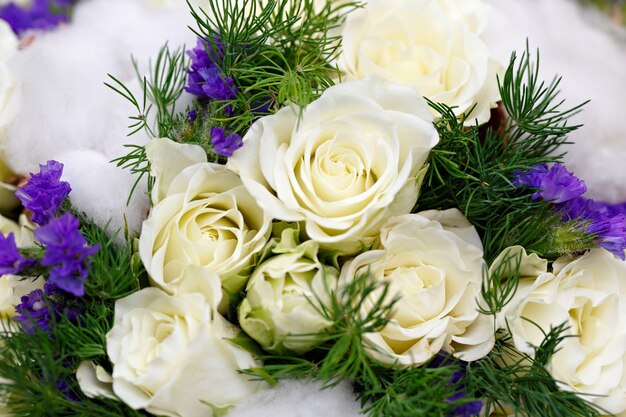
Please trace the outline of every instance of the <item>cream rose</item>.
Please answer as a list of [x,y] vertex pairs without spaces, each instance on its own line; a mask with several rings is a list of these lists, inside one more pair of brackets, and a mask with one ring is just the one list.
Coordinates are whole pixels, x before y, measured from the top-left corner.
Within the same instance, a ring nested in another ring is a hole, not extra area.
[[[0,19],[0,141],[2,141],[4,136],[4,129],[12,119],[14,108],[13,102],[16,98],[13,75],[6,63],[18,52],[18,41],[10,27],[4,20]],[[20,203],[14,195],[16,187],[5,182],[13,174],[6,162],[4,152],[0,151],[0,211],[5,212],[16,207]]]
[[[508,323],[516,349],[533,356],[533,346],[539,346],[544,338],[544,332],[549,332],[551,328],[564,323],[569,325],[565,335],[576,336],[565,338],[552,358],[549,369],[562,388],[575,392],[613,414],[626,413],[626,262],[620,260],[604,249],[595,249],[576,259],[564,257],[554,263],[552,272],[547,271],[547,262],[542,265],[532,259],[519,247],[509,249],[521,254],[522,265],[535,264],[521,280],[515,296],[505,309],[501,318],[503,327]],[[504,252],[493,265],[502,262],[505,257]]]
[[[0,150],[0,212],[5,213],[9,212],[15,208],[20,204],[18,199],[15,196],[16,187],[9,183],[14,174],[13,173],[6,162],[6,158],[3,152]],[[0,142],[2,139],[1,127],[0,128]]]
[[[341,272],[340,284],[368,272],[374,280],[389,283],[389,297],[399,296],[389,323],[377,332],[364,335],[364,342],[373,356],[384,363],[408,366],[423,364],[440,351],[444,350],[465,361],[476,360],[488,354],[494,344],[494,323],[490,318],[478,312],[478,301],[481,295],[481,285],[484,268],[482,244],[475,229],[458,210],[430,211],[402,216],[390,219],[381,232],[380,243],[372,250],[361,254],[344,265]],[[361,306],[362,315],[366,315],[377,301],[374,296]]]
[[243,183],[264,210],[277,219],[302,222],[307,235],[325,248],[332,248],[347,253],[354,253],[371,245],[383,222],[392,215],[409,213],[416,201],[425,169],[424,165],[430,150],[438,141],[438,135],[432,123],[432,117],[424,100],[410,88],[389,83],[376,77],[338,85],[327,89],[320,98],[304,109],[299,119],[299,109],[289,106],[256,122],[244,137],[244,146],[231,157],[227,166],[240,174]]
[[172,294],[183,292],[206,292],[210,276],[217,275],[228,293],[235,293],[243,289],[249,274],[246,270],[250,265],[254,254],[262,250],[271,232],[271,220],[250,195],[236,174],[219,165],[207,163],[204,151],[198,146],[177,144],[167,139],[154,139],[146,148],[148,157],[152,163],[152,172],[156,179],[153,194],[154,206],[143,226],[139,241],[139,253],[153,284]]
[[[250,381],[248,377],[238,373],[239,370],[259,366],[250,354],[228,340],[238,336],[239,330],[220,316],[212,306],[218,304],[221,291],[218,278],[213,279],[213,293],[208,302],[202,294],[183,294],[171,296],[155,288],[144,289],[116,302],[114,324],[107,336],[107,352],[113,366],[112,385],[114,394],[133,409],[144,409],[156,415],[172,417],[206,417],[223,415],[224,411],[255,393],[262,385]],[[106,390],[92,392],[101,395],[106,395]]]
[[483,123],[490,119],[490,110],[499,99],[496,75],[502,67],[490,56],[488,48],[477,34],[485,27],[487,16],[487,7],[479,1],[457,0],[370,0],[364,7],[349,14],[342,29],[342,51],[338,61],[339,68],[344,72],[347,80],[360,79],[373,75],[377,75],[393,82],[409,86],[417,92],[435,102],[439,102],[455,108],[455,113],[460,116],[467,113],[476,105],[467,121],[468,124]]
[[297,228],[287,228],[282,231],[280,242],[272,242],[272,248],[268,258],[256,267],[247,285],[246,297],[238,308],[239,322],[243,330],[258,342],[266,350],[273,352],[290,352],[305,353],[320,343],[314,336],[333,325],[318,312],[320,300],[328,306],[331,291],[336,290],[339,271],[334,267],[323,264],[318,255],[319,243],[310,240],[300,243]]

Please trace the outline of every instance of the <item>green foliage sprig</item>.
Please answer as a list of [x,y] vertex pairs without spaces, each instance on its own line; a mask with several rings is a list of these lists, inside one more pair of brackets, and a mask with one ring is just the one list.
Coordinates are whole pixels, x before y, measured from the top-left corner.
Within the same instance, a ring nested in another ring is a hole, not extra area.
[[[76,370],[82,361],[89,360],[111,369],[106,353],[106,334],[112,326],[115,300],[138,290],[145,272],[130,246],[114,240],[102,229],[78,215],[81,220],[81,230],[89,245],[99,245],[100,249],[97,254],[90,258],[91,266],[85,289],[85,296],[81,298],[67,297],[60,300],[64,307],[60,314],[50,311],[56,318],[50,321],[48,333],[37,327],[30,333],[19,331],[15,323],[8,320],[4,322],[4,331],[0,335],[0,377],[5,380],[0,385],[0,391],[7,400],[7,406],[15,417],[82,416],[145,416],[150,414],[131,409],[122,402],[104,399],[87,399],[78,386],[76,379]],[[70,310],[74,311],[73,315],[65,314]]]
[[549,202],[532,200],[527,190],[522,190],[511,183],[516,171],[527,171],[535,165],[559,162],[563,156],[552,152],[567,142],[567,135],[580,126],[569,126],[566,121],[580,109],[582,105],[564,110],[558,98],[559,78],[548,84],[538,81],[539,63],[532,61],[528,47],[520,60],[513,54],[503,79],[499,80],[502,108],[494,112],[491,123],[485,127],[466,126],[467,118],[457,119],[452,109],[442,104],[430,103],[431,107],[441,114],[436,126],[440,134],[440,143],[433,149],[429,158],[430,167],[416,209],[436,209],[459,208],[481,233],[487,261],[492,260],[508,246],[519,245],[550,259],[562,254],[594,248],[593,239],[583,229],[569,224],[563,225],[561,216],[553,211]]
[[484,400],[486,410],[495,411],[512,410],[516,416],[532,417],[536,416],[557,417],[598,417],[605,413],[573,392],[560,389],[557,382],[548,370],[549,360],[558,349],[559,344],[568,336],[564,335],[566,324],[554,328],[548,333],[540,346],[536,347],[534,357],[519,352],[511,346],[510,336],[500,335],[492,352],[486,357],[478,361],[470,363],[467,369],[467,388],[480,394]]
[[[181,117],[176,110],[176,104],[183,92],[186,81],[188,62],[186,58],[184,46],[172,52],[166,43],[159,51],[154,64],[149,63],[149,76],[141,76],[137,61],[132,57],[133,65],[138,77],[142,82],[142,97],[140,101],[122,81],[109,74],[112,83],[104,83],[109,88],[120,95],[131,104],[136,113],[128,118],[131,120],[129,137],[145,129],[150,137],[172,137],[175,127],[179,126]],[[150,175],[150,165],[143,146],[135,145],[124,145],[130,150],[127,154],[111,161],[115,163],[117,167],[128,169],[137,176],[127,200],[127,205],[143,177],[147,178],[148,195],[154,184],[154,179]],[[153,125],[150,124],[152,108],[156,108],[156,114]]]
[[[265,363],[262,367],[243,371],[256,379],[264,380],[273,385],[280,379],[293,379],[308,378],[321,381],[324,388],[332,387],[346,380],[352,382],[355,386],[363,407],[363,412],[375,417],[420,416],[445,417],[452,415],[453,411],[477,399],[470,395],[457,396],[462,390],[462,379],[453,377],[463,370],[458,362],[452,358],[436,367],[429,367],[430,363],[417,367],[384,366],[370,354],[377,349],[367,344],[363,336],[379,330],[388,323],[397,299],[390,295],[388,283],[373,282],[368,273],[363,273],[333,294],[331,304],[325,306],[321,299],[313,303],[322,316],[334,324],[332,329],[315,336],[324,343],[317,349],[303,357],[291,356],[261,356]],[[372,307],[366,315],[362,314],[360,305],[367,300],[374,300]],[[311,337],[311,335],[293,335],[294,338]]]

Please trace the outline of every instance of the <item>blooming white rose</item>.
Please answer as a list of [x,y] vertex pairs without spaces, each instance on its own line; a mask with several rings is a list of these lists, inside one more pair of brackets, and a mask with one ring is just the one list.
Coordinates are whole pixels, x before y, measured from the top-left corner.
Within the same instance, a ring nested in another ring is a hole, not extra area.
[[[44,280],[40,278],[36,280],[28,279],[13,275],[2,275],[0,278],[0,318],[10,318],[16,315],[15,308],[20,302],[21,297],[28,294],[34,290],[43,288]],[[16,245],[19,248],[27,247],[33,245],[34,240],[33,235],[34,224],[29,221],[25,215],[21,215],[18,224],[0,215],[0,233],[6,236],[11,233],[14,233]]]
[[[147,220],[143,224],[139,242],[139,253],[153,284],[172,294],[180,292],[201,292],[210,291],[210,276],[215,275],[220,278],[225,289],[234,294],[244,287],[248,276],[244,270],[250,266],[253,255],[263,249],[271,232],[271,220],[243,186],[238,176],[221,165],[207,163],[204,151],[198,146],[177,144],[167,139],[153,139],[147,147],[148,157],[152,163],[152,172],[157,179],[153,194],[154,205]],[[201,158],[205,161],[197,163]]]
[[[388,324],[377,332],[364,334],[364,341],[374,357],[385,363],[396,363],[407,366],[423,364],[442,349],[465,361],[476,360],[488,354],[495,342],[493,321],[487,316],[479,313],[477,300],[481,298],[481,285],[484,266],[482,244],[476,231],[458,210],[430,211],[391,218],[381,232],[380,243],[372,250],[361,254],[343,266],[339,282],[343,283],[367,272],[374,280],[389,283],[389,297],[399,296]],[[362,315],[367,315],[376,303],[380,290],[361,306]]]
[[240,330],[225,320],[212,306],[219,303],[220,293],[219,280],[214,276],[212,297],[207,301],[201,293],[171,296],[155,288],[144,289],[116,302],[114,325],[107,335],[107,352],[113,366],[112,385],[114,394],[133,409],[144,409],[156,415],[172,417],[208,417],[221,414],[230,407],[246,399],[263,385],[250,381],[249,377],[238,373],[239,370],[259,366],[250,354],[228,340],[238,336]]
[[[604,249],[595,249],[576,259],[562,257],[553,264],[554,272],[548,272],[545,264],[542,268],[533,267],[535,274],[522,278],[514,298],[505,308],[502,319],[506,319],[517,349],[530,355],[534,353],[533,346],[539,346],[551,328],[566,323],[569,327],[564,334],[569,336],[561,342],[549,365],[549,369],[562,388],[576,392],[611,413],[618,414],[626,411],[626,264]],[[522,265],[527,265],[530,259],[520,247],[511,249],[521,254]],[[503,261],[503,255],[493,264]]]
[[[336,289],[339,272],[336,268],[322,264],[318,256],[319,243],[310,240],[300,243],[298,237],[298,229],[288,228],[282,231],[280,242],[274,244],[269,258],[256,267],[247,285],[246,296],[239,307],[238,313],[240,325],[246,333],[259,342],[264,349],[273,352],[291,351],[301,353],[309,351],[319,343],[312,335],[319,333],[333,324],[322,317],[314,305],[320,301],[327,303],[331,291]],[[297,335],[309,335],[305,337],[297,337]]]
[[439,102],[455,108],[456,115],[466,114],[476,105],[467,121],[468,124],[483,123],[490,119],[490,110],[499,99],[496,75],[502,67],[490,56],[488,48],[477,34],[485,27],[487,7],[478,1],[458,0],[370,0],[364,7],[349,14],[342,29],[342,51],[338,61],[339,68],[345,73],[346,80],[360,79],[373,75],[377,75],[391,81],[409,86],[417,92],[435,102]]
[[239,173],[245,186],[258,202],[273,218],[304,223],[306,234],[323,246],[351,254],[371,245],[383,222],[392,215],[409,213],[416,202],[421,181],[425,172],[424,164],[431,148],[438,142],[438,134],[432,123],[432,117],[424,100],[410,88],[373,78],[337,85],[326,90],[319,99],[312,103],[298,116],[299,109],[289,105],[271,116],[263,117],[254,124],[243,139],[244,145],[230,158],[227,166]]
[[[3,138],[4,134],[4,129],[12,119],[13,113],[15,107],[13,102],[16,98],[15,90],[14,86],[15,82],[13,75],[9,68],[7,62],[18,52],[18,40],[10,27],[4,20],[0,19],[0,142]],[[12,174],[8,166],[3,152],[0,150],[0,211],[4,212],[15,208],[20,203],[14,195],[15,187],[5,182]]]

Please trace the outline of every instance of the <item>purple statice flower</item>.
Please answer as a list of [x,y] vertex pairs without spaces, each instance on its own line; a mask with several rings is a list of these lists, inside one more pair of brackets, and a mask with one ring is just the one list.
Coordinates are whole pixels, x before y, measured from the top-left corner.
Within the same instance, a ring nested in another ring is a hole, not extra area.
[[195,48],[187,52],[191,59],[191,63],[188,73],[188,83],[186,87],[186,91],[201,98],[216,100],[226,100],[233,99],[238,92],[233,79],[225,76],[216,64],[220,62],[223,58],[223,47],[220,39],[216,38],[213,44],[205,39],[198,38],[197,44]]
[[626,205],[613,205],[598,202],[581,196],[586,192],[586,184],[570,172],[561,164],[556,164],[549,168],[545,165],[538,165],[529,171],[524,173],[518,171],[514,174],[513,183],[517,186],[527,186],[537,190],[531,197],[536,200],[540,198],[554,203],[554,209],[563,215],[565,222],[578,219],[588,223],[586,231],[591,234],[595,235],[595,243],[613,253],[621,259],[625,259],[626,239]]
[[216,127],[211,127],[210,134],[211,132],[211,139],[213,150],[217,154],[228,157],[232,156],[235,151],[243,146],[243,142],[241,136],[235,133],[231,133],[227,135],[224,129]]
[[26,267],[33,265],[35,261],[23,257],[20,253],[15,242],[15,237],[13,233],[11,233],[7,236],[0,234],[0,275],[10,274],[13,275],[17,275],[20,271]]
[[597,245],[611,252],[623,260],[626,258],[624,251],[626,248],[626,217],[623,213],[610,210],[606,203],[601,203],[583,197],[579,197],[557,207],[563,214],[566,220],[580,219],[589,222],[587,228],[587,232],[596,236],[595,240]]
[[56,217],[62,203],[69,194],[71,190],[70,185],[66,182],[61,180],[63,169],[63,164],[53,160],[47,162],[46,165],[40,165],[40,172],[36,174],[31,174],[27,184],[16,191],[16,195],[21,201],[24,207],[32,212],[33,216],[32,221],[40,225],[45,225],[51,218]]
[[28,294],[21,297],[21,303],[16,306],[17,315],[14,320],[21,324],[23,330],[27,333],[33,333],[38,329],[47,333],[50,333],[50,324],[53,318],[55,308],[51,304],[49,300],[41,289],[37,289]]
[[14,32],[19,35],[29,30],[48,30],[57,26],[62,23],[67,22],[67,15],[61,12],[58,8],[66,8],[72,5],[72,0],[33,0],[32,4],[26,7],[22,7],[17,5],[12,2],[0,7],[0,19],[6,20]]
[[541,199],[558,203],[563,203],[580,196],[585,193],[587,189],[585,182],[579,179],[562,165],[557,163],[550,167],[544,164],[534,166],[530,171],[524,172],[518,171],[514,172],[513,184],[517,186],[526,186],[538,190],[531,196],[535,200]]
[[[471,417],[476,415],[480,413],[483,407],[483,402],[478,400],[474,401],[471,401],[461,405],[454,410],[450,417]],[[464,391],[462,391],[449,398],[449,401],[457,401],[463,398],[467,395]]]
[[[437,355],[435,355],[428,365],[429,368],[436,368],[444,366],[449,366],[454,364],[458,365],[459,370],[453,374],[448,382],[448,386],[454,386],[458,388],[458,390],[455,394],[448,398],[448,401],[454,402],[466,397],[467,393],[464,391],[463,380],[465,380],[467,363],[453,358],[450,354],[444,351],[440,351]],[[479,413],[483,406],[482,401],[470,401],[459,406],[448,417],[470,417]]]
[[89,272],[89,265],[88,258],[92,256],[99,250],[98,246],[87,246],[86,240],[79,230],[80,222],[70,212],[65,214],[38,229],[34,233],[37,240],[46,246],[45,254],[40,263],[45,266],[55,266],[50,270],[49,282],[59,289],[80,298],[84,294],[84,285]]
[[67,399],[75,403],[81,402],[80,398],[75,392],[70,381],[71,381],[69,377],[65,377],[57,380],[55,386],[59,392],[63,394]]

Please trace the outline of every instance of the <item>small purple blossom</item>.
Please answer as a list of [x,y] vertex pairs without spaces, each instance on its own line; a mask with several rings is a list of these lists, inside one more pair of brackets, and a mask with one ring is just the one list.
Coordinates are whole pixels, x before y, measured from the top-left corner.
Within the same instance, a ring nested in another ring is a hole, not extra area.
[[70,213],[66,213],[35,231],[35,237],[46,246],[45,256],[40,263],[45,266],[55,266],[50,270],[49,282],[57,288],[78,297],[84,296],[84,285],[89,272],[88,258],[92,256],[100,249],[96,246],[87,246],[87,242],[79,230],[80,222]]
[[22,7],[17,5],[12,2],[0,7],[0,18],[6,21],[11,27],[14,32],[19,35],[29,30],[48,30],[57,26],[67,21],[67,16],[63,11],[59,14],[59,8],[66,8],[72,5],[72,0],[34,0],[30,6]]
[[[429,368],[436,368],[446,366],[450,366],[454,364],[458,365],[459,370],[453,374],[448,382],[448,385],[457,387],[458,391],[446,400],[451,402],[455,402],[464,398],[468,395],[464,390],[464,380],[466,376],[466,371],[467,363],[453,358],[450,354],[444,351],[440,351],[437,355],[434,356],[428,365]],[[470,401],[459,406],[448,417],[470,417],[480,413],[483,406],[482,401],[475,400],[477,401]]]
[[0,275],[10,274],[12,275],[16,275],[24,268],[32,265],[36,261],[25,258],[21,255],[17,247],[14,234],[11,233],[7,236],[0,234]]
[[42,225],[46,224],[51,218],[56,217],[61,205],[72,189],[67,182],[61,180],[64,165],[56,161],[49,161],[44,165],[40,165],[40,172],[36,174],[32,174],[26,185],[16,191],[16,195],[21,201],[25,208],[31,211],[33,215],[33,222]]
[[606,203],[601,203],[582,197],[580,197],[558,206],[558,209],[563,213],[566,220],[582,219],[589,222],[587,232],[596,236],[596,244],[611,252],[623,260],[626,258],[624,251],[626,248],[626,217],[623,213],[611,211]]
[[585,182],[577,178],[574,174],[570,172],[561,164],[555,164],[550,167],[544,164],[542,165],[537,165],[527,172],[516,171],[514,174],[513,183],[517,186],[525,186],[533,188],[538,190],[531,196],[535,200],[541,199],[557,203],[562,203],[571,200],[584,194],[587,190]]
[[50,304],[43,291],[38,289],[28,294],[21,297],[21,303],[16,308],[17,315],[14,320],[20,323],[26,333],[33,333],[38,329],[47,333],[50,333],[50,323],[53,319],[54,309]]
[[233,79],[225,76],[224,75],[219,68],[201,68],[198,73],[202,79],[200,87],[204,95],[209,98],[215,100],[226,100],[233,99],[237,92]]
[[187,114],[187,118],[189,122],[194,122],[197,118],[197,112],[195,109],[191,109]]
[[220,39],[215,39],[213,45],[209,41],[199,38],[195,48],[186,52],[191,58],[191,62],[188,74],[188,83],[186,87],[186,91],[201,98],[216,100],[226,100],[233,99],[237,93],[237,89],[232,78],[225,76],[216,64],[220,62],[223,58],[223,47]]
[[554,203],[554,209],[563,215],[565,222],[578,219],[587,223],[586,232],[595,235],[595,244],[606,249],[622,259],[626,258],[624,251],[626,247],[626,204],[614,205],[599,202],[582,197],[586,190],[586,184],[564,168],[562,164],[556,164],[549,168],[545,165],[538,165],[529,171],[524,173],[518,171],[514,174],[513,183],[517,186],[527,186],[538,190],[531,196],[534,200],[541,198]]
[[75,403],[81,402],[80,398],[75,392],[70,381],[71,381],[69,377],[65,377],[67,378],[57,380],[55,386],[59,392],[63,394],[67,399]]
[[213,150],[217,154],[228,157],[232,156],[235,151],[243,146],[243,142],[241,136],[235,133],[231,133],[227,135],[224,129],[216,127],[211,127],[210,131]]

